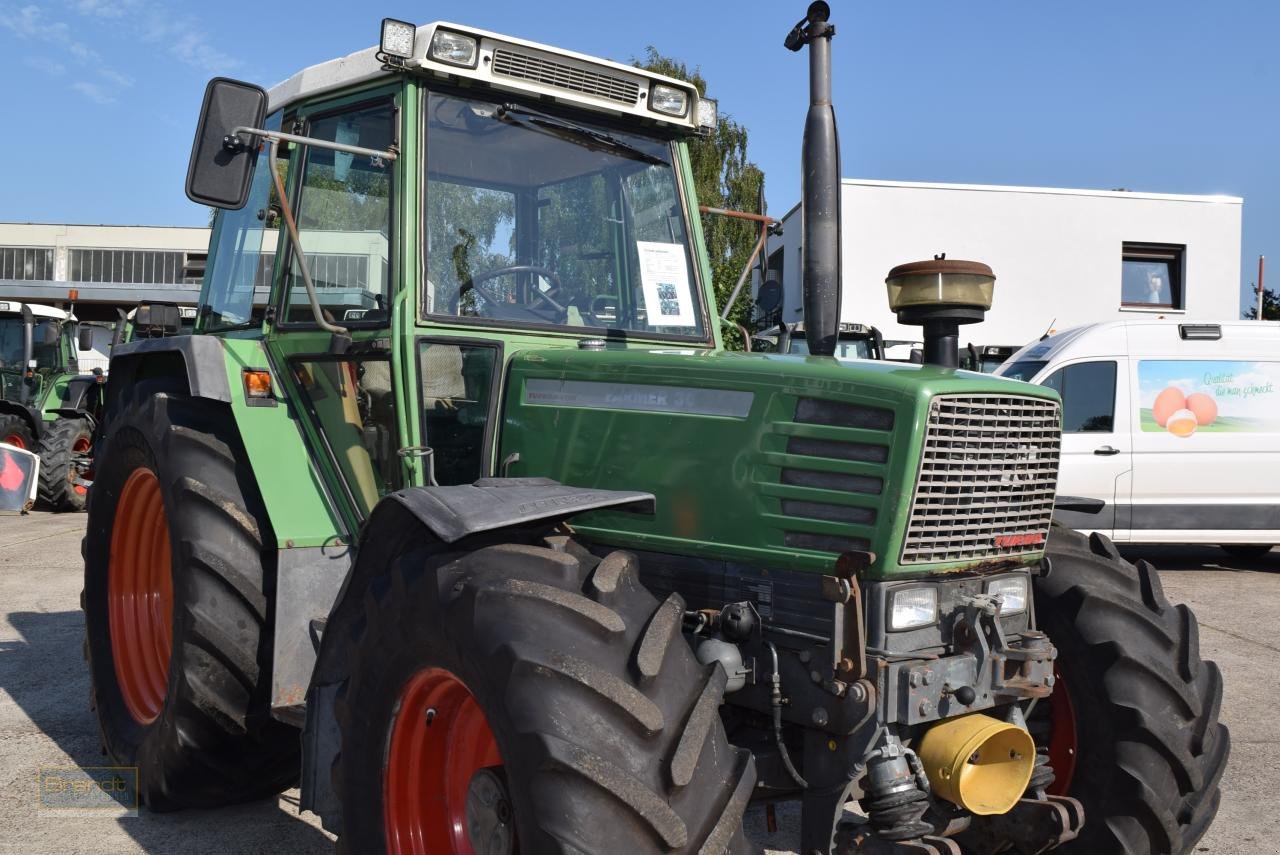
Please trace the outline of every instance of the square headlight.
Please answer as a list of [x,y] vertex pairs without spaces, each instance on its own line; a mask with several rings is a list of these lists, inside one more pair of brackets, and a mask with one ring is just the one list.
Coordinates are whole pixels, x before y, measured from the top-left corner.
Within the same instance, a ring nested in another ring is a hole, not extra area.
[[1006,615],[1017,614],[1026,611],[1028,602],[1028,577],[1023,576],[1001,578],[988,582],[986,589],[987,594],[1000,596],[1002,601],[1001,614]]
[[680,89],[662,84],[654,84],[650,90],[649,105],[651,110],[680,118],[686,114],[688,107],[688,98],[687,93]]
[[893,631],[902,630],[931,625],[937,621],[938,595],[936,585],[925,587],[895,590],[891,595],[889,629]]
[[457,66],[472,68],[477,66],[478,46],[477,39],[471,36],[446,30],[438,29],[433,34],[429,52],[430,59]]

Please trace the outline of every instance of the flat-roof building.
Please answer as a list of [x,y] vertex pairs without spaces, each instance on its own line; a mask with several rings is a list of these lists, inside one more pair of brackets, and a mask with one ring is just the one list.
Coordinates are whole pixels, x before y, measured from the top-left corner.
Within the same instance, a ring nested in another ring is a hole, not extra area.
[[[928,259],[938,255],[987,263],[997,276],[993,306],[982,323],[961,328],[960,342],[990,345],[1021,345],[1052,329],[1060,330],[1090,322],[1146,316],[1228,320],[1240,318],[1241,197],[1051,188],[945,184],[847,179],[842,182],[842,320],[875,325],[887,339],[921,340],[921,328],[900,325],[888,306],[884,281],[889,270],[902,263]],[[798,205],[783,218],[783,233],[769,242],[770,278],[779,278],[785,289],[780,319],[789,322],[801,321],[801,219]]]

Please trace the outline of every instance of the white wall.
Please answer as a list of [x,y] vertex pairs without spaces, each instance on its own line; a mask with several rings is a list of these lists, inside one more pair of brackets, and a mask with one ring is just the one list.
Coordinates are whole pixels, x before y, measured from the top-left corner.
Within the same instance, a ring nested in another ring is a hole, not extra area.
[[[1151,316],[1238,320],[1242,198],[1220,196],[1181,196],[1131,192],[845,180],[842,185],[843,320],[875,324],[888,339],[921,339],[920,327],[900,326],[888,308],[884,278],[893,266],[946,253],[947,257],[988,263],[997,276],[993,307],[982,324],[961,328],[961,343],[1024,344],[1051,328],[1061,330],[1092,321]],[[1120,308],[1122,243],[1141,242],[1185,245],[1185,311]],[[798,207],[784,218],[784,236],[771,242],[770,251],[785,244],[785,319],[799,321],[801,224]]]

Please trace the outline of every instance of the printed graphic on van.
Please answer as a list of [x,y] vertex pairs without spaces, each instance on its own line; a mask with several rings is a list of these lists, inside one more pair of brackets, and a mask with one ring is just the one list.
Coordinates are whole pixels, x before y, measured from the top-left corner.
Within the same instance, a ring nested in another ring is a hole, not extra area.
[[1140,422],[1143,432],[1166,432],[1185,439],[1198,432],[1263,432],[1280,431],[1280,362],[1188,360],[1140,360],[1138,367]]

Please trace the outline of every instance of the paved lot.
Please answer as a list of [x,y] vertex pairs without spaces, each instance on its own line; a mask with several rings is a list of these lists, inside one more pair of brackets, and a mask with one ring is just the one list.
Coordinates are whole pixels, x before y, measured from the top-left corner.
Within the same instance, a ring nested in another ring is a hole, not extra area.
[[[81,656],[83,622],[78,602],[81,585],[80,541],[84,517],[36,514],[26,517],[0,517],[0,853],[30,853],[329,853],[332,839],[318,828],[313,816],[298,814],[296,789],[272,800],[235,808],[127,818],[42,816],[35,811],[39,767],[102,764],[95,721],[87,706],[88,682]],[[1153,548],[1130,553],[1131,558],[1146,557],[1160,567],[1169,599],[1191,603],[1200,619],[1202,655],[1217,660],[1225,672],[1226,693],[1222,716],[1232,729],[1233,755],[1223,785],[1222,811],[1197,851],[1228,855],[1274,851],[1280,835],[1280,814],[1275,808],[1280,787],[1280,742],[1275,725],[1280,693],[1275,664],[1280,658],[1280,551],[1254,562],[1229,560],[1217,549]],[[760,816],[749,817],[749,827],[776,852],[794,849],[796,813],[780,811],[781,831],[765,837]]]

